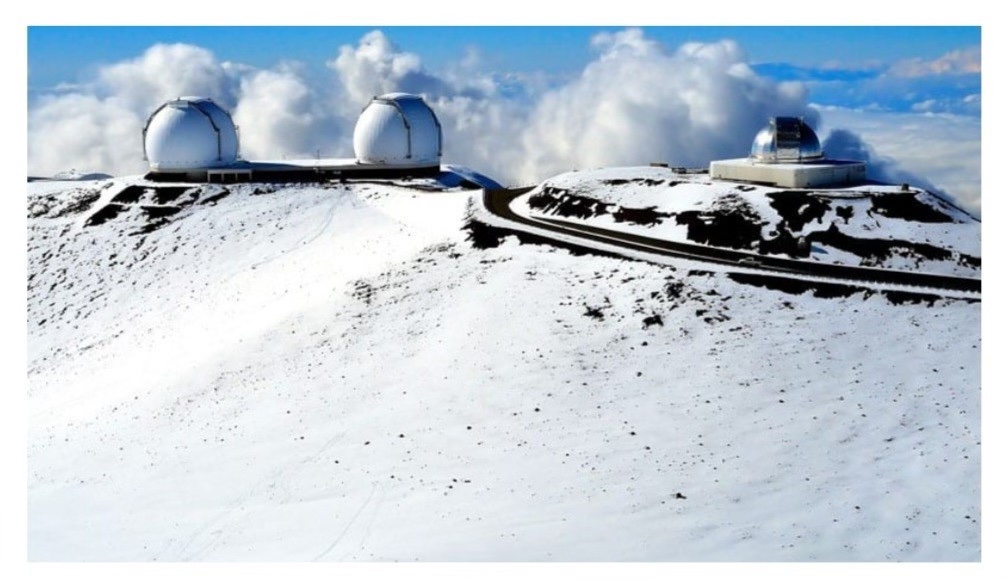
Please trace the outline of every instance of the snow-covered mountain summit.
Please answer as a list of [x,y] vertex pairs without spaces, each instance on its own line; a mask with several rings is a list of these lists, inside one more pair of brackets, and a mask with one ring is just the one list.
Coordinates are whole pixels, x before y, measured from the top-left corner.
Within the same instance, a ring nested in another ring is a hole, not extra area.
[[[366,561],[723,560],[971,561],[980,559],[980,297],[884,291],[825,283],[795,293],[758,285],[723,266],[681,258],[645,260],[522,237],[480,217],[478,177],[457,167],[441,179],[362,183],[209,185],[147,182],[139,178],[28,184],[28,541],[31,560],[362,560]],[[908,220],[869,185],[847,193],[775,195],[758,186],[705,184],[706,176],[666,177],[661,167],[560,175],[514,200],[514,213],[771,256],[770,241],[789,236],[810,261],[979,278],[979,223],[919,191],[907,194],[949,220]],[[826,232],[834,227],[841,235],[889,247],[889,255],[861,255]],[[719,222],[737,225],[734,240],[694,239]]]
[[762,255],[802,258],[821,263],[883,268],[980,278],[981,250],[980,221],[947,200],[910,186],[872,184],[814,189],[795,189],[709,179],[707,173],[689,173],[657,167],[631,167],[566,173],[545,181],[518,204],[523,214],[590,223],[595,226],[679,241],[747,251]]

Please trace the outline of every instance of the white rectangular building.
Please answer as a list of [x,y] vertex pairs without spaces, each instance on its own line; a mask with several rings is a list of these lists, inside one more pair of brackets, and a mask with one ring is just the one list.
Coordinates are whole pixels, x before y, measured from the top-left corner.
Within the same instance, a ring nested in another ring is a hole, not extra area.
[[848,186],[863,182],[866,178],[866,163],[857,161],[833,160],[804,161],[797,163],[766,163],[750,158],[711,161],[709,170],[710,176],[715,179],[744,182],[791,188],[831,187]]

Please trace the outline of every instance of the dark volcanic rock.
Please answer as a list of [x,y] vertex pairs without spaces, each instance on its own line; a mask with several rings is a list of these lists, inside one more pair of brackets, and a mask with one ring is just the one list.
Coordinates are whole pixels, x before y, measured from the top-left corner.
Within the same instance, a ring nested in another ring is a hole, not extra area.
[[761,242],[761,228],[765,223],[743,199],[734,194],[718,199],[709,211],[687,211],[676,214],[677,224],[686,225],[688,229],[688,239],[700,243],[736,249],[752,249]]
[[127,204],[132,204],[137,203],[146,190],[144,187],[135,185],[130,185],[115,195],[111,201],[114,203]]
[[819,223],[823,223],[823,218],[831,208],[830,200],[815,195],[811,192],[799,190],[790,190],[788,191],[776,192],[765,194],[771,200],[770,204],[778,213],[789,230],[794,232],[802,230],[805,224],[815,220]]
[[109,204],[101,208],[89,217],[84,224],[85,227],[100,225],[117,216],[124,210],[124,206],[110,202]]
[[810,245],[805,239],[794,236],[786,229],[780,229],[775,232],[776,236],[766,239],[762,239],[759,246],[759,252],[762,254],[771,254],[775,255],[784,254],[794,258],[807,258],[810,254]]
[[607,214],[611,214],[616,222],[625,222],[640,225],[650,226],[661,223],[663,219],[671,217],[671,214],[656,211],[655,207],[639,208],[622,207],[600,201],[593,198],[577,195],[562,189],[551,187],[546,187],[529,198],[528,203],[531,209],[558,216],[586,219]]
[[900,193],[895,194],[877,195],[872,197],[872,207],[869,213],[875,213],[886,217],[918,222],[935,223],[944,223],[956,221],[951,217],[930,205],[918,200],[916,194]]
[[176,201],[180,196],[193,188],[185,187],[159,187],[154,189],[154,199],[156,204],[163,205]]
[[140,206],[145,215],[152,219],[165,218],[173,215],[181,211],[181,208],[173,206],[161,206],[157,205],[151,206],[143,205],[145,206]]
[[504,238],[509,235],[508,231],[493,227],[476,220],[469,220],[463,229],[467,231],[467,240],[471,242],[472,246],[477,249],[486,249],[495,248],[499,246]]
[[855,254],[863,259],[863,265],[877,265],[896,255],[934,260],[947,260],[952,258],[952,252],[946,249],[927,244],[904,241],[860,238],[847,235],[840,231],[834,223],[827,230],[809,233],[806,237],[811,242],[824,244],[835,248]]
[[639,225],[652,226],[661,223],[663,219],[671,217],[670,214],[657,211],[655,207],[639,208],[632,208],[620,207],[611,215],[616,222],[624,222],[633,223]]
[[573,194],[563,189],[551,187],[545,187],[539,192],[531,196],[528,200],[528,204],[531,209],[554,215],[584,219],[610,213],[611,205],[592,198]]

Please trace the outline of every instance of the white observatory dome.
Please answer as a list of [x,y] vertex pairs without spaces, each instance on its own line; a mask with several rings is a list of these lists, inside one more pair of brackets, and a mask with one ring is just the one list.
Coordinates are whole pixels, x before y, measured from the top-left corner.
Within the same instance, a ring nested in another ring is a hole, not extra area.
[[237,130],[230,115],[210,99],[202,97],[182,97],[161,105],[149,118],[144,129],[144,153],[153,171],[164,171],[198,169],[223,166],[234,163],[237,159],[239,147]]
[[751,149],[750,157],[759,162],[766,163],[799,163],[823,158],[823,153],[817,134],[801,118],[793,117],[774,117],[769,119],[769,125],[763,129],[755,136]]
[[442,153],[442,129],[436,115],[420,96],[403,93],[391,93],[376,97],[365,107],[356,124],[353,137],[354,149],[358,163],[398,167],[415,167],[438,166]]

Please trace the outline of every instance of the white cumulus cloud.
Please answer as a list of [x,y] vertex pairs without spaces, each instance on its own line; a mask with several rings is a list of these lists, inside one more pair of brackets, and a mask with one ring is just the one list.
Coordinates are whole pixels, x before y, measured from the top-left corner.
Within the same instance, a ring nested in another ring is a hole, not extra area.
[[148,49],[138,58],[109,66],[99,71],[99,86],[105,94],[113,95],[135,110],[144,111],[155,108],[166,100],[191,95],[209,97],[226,107],[234,106],[236,100],[234,95],[235,83],[226,73],[225,66],[218,62],[212,53],[202,48],[185,44],[157,44]]
[[275,70],[254,71],[241,79],[237,105],[231,114],[239,128],[242,156],[249,159],[276,159],[284,157],[352,156],[341,138],[346,130],[344,124],[317,89],[310,86],[295,64],[282,64]]
[[147,167],[143,159],[142,131],[144,120],[116,99],[102,99],[88,94],[67,94],[56,97],[46,97],[29,113],[28,174],[44,176],[72,169],[83,172],[108,171],[127,173],[142,173]]
[[402,52],[380,31],[373,31],[364,35],[356,47],[342,45],[337,58],[326,63],[336,73],[343,91],[343,110],[358,113],[373,96],[391,92],[405,92],[430,95],[450,92],[450,87],[437,77],[423,70],[420,57],[414,53]]
[[75,90],[61,90],[57,94],[44,96],[30,108],[28,118],[28,173],[35,175],[48,175],[71,168],[114,173],[141,173],[147,169],[143,158],[142,131],[149,114],[165,101],[187,95],[209,96],[227,108],[235,103],[237,82],[228,65],[220,63],[206,49],[184,44],[157,44],[137,58],[107,66],[100,70],[95,81]]
[[690,43],[669,54],[662,45],[645,37],[641,31],[634,29],[599,37],[593,42],[603,52],[569,83],[545,94],[535,106],[522,138],[524,162],[518,175],[525,179],[543,177],[569,168],[608,165],[645,164],[651,161],[665,161],[675,165],[701,166],[716,158],[745,155],[754,134],[774,115],[804,116],[813,125],[817,113],[807,107],[805,91],[798,84],[776,83],[757,76],[745,62],[745,57],[736,42]]
[[572,168],[668,161],[680,165],[702,166],[715,157],[745,155],[753,135],[773,115],[804,115],[811,124],[816,121],[816,111],[807,107],[804,87],[794,83],[777,83],[754,74],[736,42],[690,43],[671,53],[636,28],[617,33],[597,35],[592,44],[600,55],[572,80],[551,89],[530,88],[518,98],[506,98],[497,81],[483,74],[440,76],[425,70],[418,55],[401,51],[379,30],[365,35],[357,47],[343,46],[330,67],[335,70],[348,100],[364,104],[377,93],[399,91],[423,94],[439,115],[446,135],[445,154],[449,160],[475,167],[507,182],[530,183]]
[[[442,71],[428,71],[418,54],[401,50],[381,31],[368,32],[354,45],[345,45],[314,75],[305,63],[285,62],[268,69],[221,61],[202,47],[181,44],[153,46],[136,58],[106,66],[87,82],[39,97],[29,107],[28,169],[31,175],[48,175],[72,168],[86,172],[139,173],[147,169],[142,157],[142,127],[150,113],[164,101],[186,95],[209,96],[231,111],[240,130],[243,157],[250,159],[352,155],[352,130],[358,114],[374,95],[397,91],[421,94],[434,109],[444,127],[444,162],[469,166],[508,184],[533,184],[554,174],[578,168],[644,164],[655,161],[692,167],[703,166],[714,159],[747,155],[753,135],[774,115],[803,116],[811,126],[850,130],[887,170],[898,167],[954,195],[970,208],[980,208],[980,119],[933,122],[918,115],[912,117],[853,114],[847,110],[810,107],[804,82],[779,82],[756,74],[737,42],[687,43],[673,50],[648,37],[639,29],[597,35],[590,45],[596,56],[581,70],[560,77],[484,72],[477,51],[468,51]],[[923,69],[942,72],[979,70],[979,50],[951,52],[936,61],[901,63],[900,75]],[[920,101],[919,110],[940,110],[941,100]],[[980,93],[974,92],[970,106],[980,110]]]

